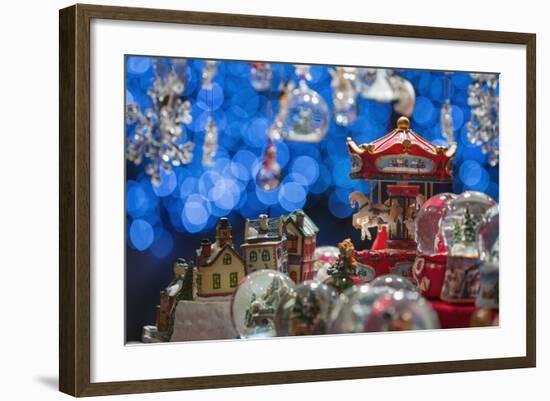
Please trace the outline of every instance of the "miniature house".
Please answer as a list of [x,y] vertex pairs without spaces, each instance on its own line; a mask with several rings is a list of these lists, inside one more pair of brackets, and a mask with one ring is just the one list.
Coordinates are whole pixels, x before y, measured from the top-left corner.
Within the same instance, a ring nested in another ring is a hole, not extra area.
[[284,273],[288,273],[287,245],[286,231],[283,217],[275,218],[270,218],[266,215],[262,213],[257,220],[251,220],[247,219],[244,230],[244,243],[241,245],[246,266],[247,272],[250,273],[257,270],[266,269],[278,270]]
[[232,236],[232,228],[227,218],[221,218],[218,223],[216,229],[216,241],[213,245],[210,240],[206,239],[201,242],[201,246],[196,252],[197,280],[197,293],[198,297],[223,296],[231,295],[236,288],[241,279],[246,276],[246,268],[243,260],[233,247]]
[[319,229],[315,224],[301,209],[292,213],[286,217],[285,223],[287,234],[288,262],[288,273],[291,279],[297,283],[307,280],[313,279],[314,273],[313,269],[314,261],[314,254],[316,246],[316,240]]

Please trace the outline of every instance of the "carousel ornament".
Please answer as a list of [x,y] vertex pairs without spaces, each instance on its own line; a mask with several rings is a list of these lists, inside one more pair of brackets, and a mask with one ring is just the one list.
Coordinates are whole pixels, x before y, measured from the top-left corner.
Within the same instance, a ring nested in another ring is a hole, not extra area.
[[214,158],[216,154],[218,147],[218,129],[216,124],[214,120],[209,116],[206,123],[205,130],[205,134],[203,148],[203,153],[202,162],[203,166],[212,166],[214,163]]
[[483,153],[488,155],[488,162],[490,166],[497,166],[499,159],[499,96],[498,92],[499,82],[498,74],[470,74],[475,82],[469,86],[469,91],[468,104],[471,108],[471,120],[466,124],[467,130],[467,138],[473,144],[480,145]]
[[333,110],[336,123],[342,126],[347,126],[351,124],[356,120],[357,116],[356,90],[354,84],[356,77],[355,68],[349,67],[337,67],[333,70],[330,70],[332,77],[331,86],[333,90]]
[[168,63],[158,58],[155,63],[155,78],[152,87],[147,91],[153,103],[153,107],[142,112],[138,104],[128,104],[126,110],[126,119],[128,124],[135,125],[133,136],[128,139],[127,150],[127,159],[137,165],[141,164],[143,158],[148,159],[148,163],[145,167],[145,171],[151,178],[151,183],[158,187],[161,182],[161,171],[168,173],[172,170],[172,166],[178,166],[192,162],[194,144],[191,140],[183,142],[184,126],[192,122],[191,103],[182,96],[186,82],[186,61],[182,59],[175,59]]
[[256,177],[256,183],[258,187],[265,191],[273,191],[278,188],[281,180],[281,168],[277,161],[276,145],[269,139],[264,155],[261,168],[259,170]]
[[319,93],[309,88],[306,82],[309,76],[309,66],[300,66],[296,66],[296,73],[299,78],[299,83],[297,87],[291,91],[289,96],[285,100],[286,104],[280,106],[280,112],[284,118],[279,119],[280,126],[278,131],[283,139],[299,142],[313,143],[321,141],[327,133],[329,125],[329,110],[325,101]]
[[266,63],[251,63],[250,80],[251,85],[256,91],[261,92],[268,91],[271,87],[273,76],[273,72],[270,64]]

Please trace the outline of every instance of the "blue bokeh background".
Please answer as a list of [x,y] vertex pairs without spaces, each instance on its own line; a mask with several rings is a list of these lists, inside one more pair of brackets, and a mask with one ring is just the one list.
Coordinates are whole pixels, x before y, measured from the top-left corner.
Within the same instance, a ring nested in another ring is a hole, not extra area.
[[[244,219],[255,218],[261,213],[277,216],[303,207],[321,228],[318,240],[319,245],[333,245],[349,236],[359,249],[367,246],[352,227],[350,217],[353,212],[349,205],[348,196],[354,190],[369,193],[369,183],[349,179],[350,163],[344,138],[350,136],[358,143],[367,143],[392,130],[398,117],[390,104],[379,103],[358,97],[359,116],[350,127],[341,127],[332,122],[325,138],[316,144],[277,141],[277,159],[283,171],[281,186],[270,193],[257,187],[255,180],[267,142],[267,132],[278,109],[278,86],[289,80],[298,80],[291,64],[271,64],[273,71],[272,91],[258,93],[250,84],[250,67],[247,62],[219,61],[212,90],[201,89],[203,60],[189,60],[187,70],[188,81],[183,94],[191,101],[193,122],[184,126],[184,140],[191,140],[196,144],[192,164],[176,168],[169,174],[162,174],[160,187],[152,186],[143,165],[137,166],[128,161],[126,174],[127,282],[126,293],[127,341],[139,341],[142,326],[154,322],[159,291],[171,280],[173,261],[179,257],[190,258],[203,237],[213,237],[213,229],[219,217],[226,216],[232,221],[236,246],[241,244]],[[467,104],[467,89],[472,80],[468,73],[454,72],[451,76],[451,98],[455,135],[458,145],[452,191],[458,193],[468,189],[485,192],[498,201],[498,167],[490,168],[479,146],[472,145],[467,141],[465,124],[470,118],[470,108]],[[413,84],[417,98],[411,121],[411,128],[435,144],[446,145],[439,126],[441,105],[444,100],[444,72],[395,70]],[[153,106],[147,92],[154,78],[152,57],[128,56],[126,60],[126,102],[139,104],[142,110]],[[213,167],[203,167],[201,163],[205,123],[209,115],[215,120],[219,131],[219,146]],[[331,77],[328,66],[312,66],[309,86],[321,94],[330,107],[332,103]],[[132,137],[134,126],[127,125],[126,135]]]

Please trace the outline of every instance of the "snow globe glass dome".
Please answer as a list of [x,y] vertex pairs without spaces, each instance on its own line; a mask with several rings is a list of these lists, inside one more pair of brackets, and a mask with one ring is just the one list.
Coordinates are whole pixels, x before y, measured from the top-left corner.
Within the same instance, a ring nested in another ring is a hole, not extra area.
[[274,318],[281,302],[285,300],[294,289],[295,285],[293,281],[285,274],[274,270],[264,269],[253,272],[246,276],[236,289],[232,296],[231,303],[231,316],[234,327],[239,334],[241,338],[266,337],[271,337],[276,335],[275,331]]
[[481,221],[486,211],[496,203],[492,198],[485,194],[474,191],[466,191],[448,202],[441,219],[440,226],[443,236],[444,242],[451,256],[470,258],[475,259],[479,258],[479,253],[477,239],[477,227]]
[[380,296],[374,303],[372,307],[371,314],[365,325],[365,332],[396,331],[412,330],[435,329],[440,328],[439,318],[429,302],[416,291],[399,290],[392,293]]
[[476,301],[477,306],[483,308],[497,309],[499,306],[499,206],[495,205],[487,211],[478,229],[478,245],[480,253],[480,258],[482,262],[480,266],[480,286],[478,295]]
[[395,289],[385,286],[374,287],[369,284],[364,284],[360,286],[354,286],[344,291],[337,300],[331,312],[329,327],[329,333],[333,334],[360,333],[364,331],[364,327],[366,322],[370,317],[372,306],[381,295],[393,293]]
[[332,288],[318,281],[312,281],[301,282],[286,298],[280,305],[275,316],[275,327],[277,336],[289,336],[304,335],[325,334],[327,330],[330,312],[333,304],[337,296],[337,292]]
[[329,110],[327,104],[320,94],[308,87],[305,79],[301,79],[297,88],[293,89],[287,101],[286,108],[286,116],[282,125],[280,134],[285,140],[314,143],[321,141],[326,135],[329,125]]
[[415,238],[417,245],[417,250],[420,254],[429,255],[433,255],[439,253],[445,253],[446,250],[440,230],[440,221],[449,201],[456,198],[456,195],[451,193],[442,193],[434,196],[427,200],[422,206],[415,220]]

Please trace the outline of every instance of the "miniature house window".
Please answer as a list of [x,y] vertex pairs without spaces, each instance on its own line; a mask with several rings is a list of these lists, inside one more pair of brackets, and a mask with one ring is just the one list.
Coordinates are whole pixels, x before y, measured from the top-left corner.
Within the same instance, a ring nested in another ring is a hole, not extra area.
[[213,289],[220,289],[221,287],[221,277],[219,273],[214,273],[213,276]]
[[227,253],[223,255],[223,264],[226,265],[231,265],[232,261],[232,259],[231,254]]
[[198,291],[199,290],[203,289],[202,288],[202,277],[201,275],[197,275],[196,282]]
[[262,253],[262,261],[267,262],[265,261],[270,261],[270,254],[268,250],[263,250]]
[[231,272],[230,275],[230,287],[233,288],[237,286],[238,282],[238,273],[236,272]]
[[291,252],[296,252],[297,250],[297,239],[295,238],[291,238],[293,239],[288,239],[287,242],[288,250]]
[[251,251],[250,254],[250,261],[252,262],[256,262],[257,260],[257,252],[255,251]]

